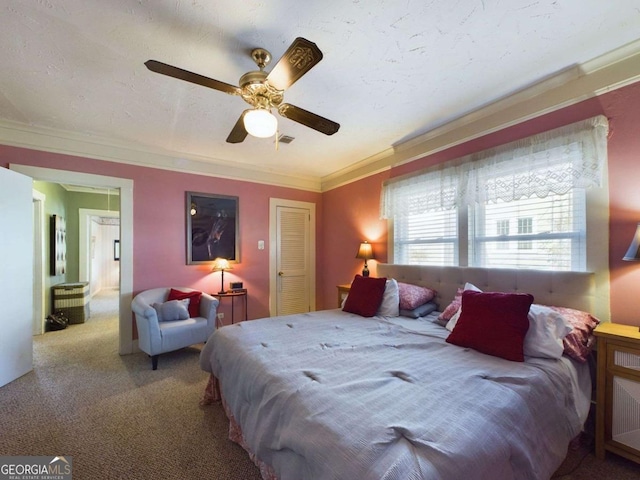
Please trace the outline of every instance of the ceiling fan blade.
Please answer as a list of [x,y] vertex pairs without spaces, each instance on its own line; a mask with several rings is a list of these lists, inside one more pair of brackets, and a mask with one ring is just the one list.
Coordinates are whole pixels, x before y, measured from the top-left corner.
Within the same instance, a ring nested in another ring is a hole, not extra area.
[[150,70],[154,72],[172,77],[199,85],[218,90],[231,95],[240,95],[240,89],[238,87],[188,71],[154,60],[149,60],[145,62],[145,66]]
[[278,109],[279,114],[284,117],[290,119],[327,135],[332,135],[338,131],[341,126],[337,123],[293,105],[284,103],[280,105]]
[[241,115],[231,131],[229,135],[226,140],[227,143],[240,143],[244,141],[248,134],[245,128],[244,123],[244,117],[248,110],[245,110]]
[[314,66],[322,60],[323,56],[316,44],[299,36],[293,42],[266,78],[270,85],[279,90],[284,90],[289,87],[304,75]]

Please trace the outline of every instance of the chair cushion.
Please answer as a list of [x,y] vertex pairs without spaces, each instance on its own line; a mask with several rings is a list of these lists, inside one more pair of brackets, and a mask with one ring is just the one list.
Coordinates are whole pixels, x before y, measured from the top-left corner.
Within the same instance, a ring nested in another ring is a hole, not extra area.
[[162,303],[154,303],[153,306],[157,313],[158,319],[159,322],[168,321],[187,320],[190,316],[188,309],[190,300],[188,298],[181,300],[172,300]]

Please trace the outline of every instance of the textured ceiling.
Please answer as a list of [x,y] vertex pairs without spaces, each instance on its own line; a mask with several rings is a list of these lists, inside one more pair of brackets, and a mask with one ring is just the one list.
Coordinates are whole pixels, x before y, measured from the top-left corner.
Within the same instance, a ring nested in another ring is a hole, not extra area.
[[[640,3],[636,0],[358,0],[348,1],[252,0],[5,0],[0,7],[0,120],[82,136],[167,153],[175,157],[207,162],[224,167],[240,166],[294,176],[320,178],[383,152],[462,116],[638,39],[640,30]],[[256,68],[248,52],[262,46],[271,52],[275,62],[298,35],[317,43],[325,58],[285,93],[285,101],[342,124],[337,134],[328,137],[279,116],[280,133],[296,138],[276,151],[273,140],[248,137],[243,144],[228,144],[224,140],[247,104],[237,97],[150,72],[143,64],[153,58],[236,86],[241,75]]]

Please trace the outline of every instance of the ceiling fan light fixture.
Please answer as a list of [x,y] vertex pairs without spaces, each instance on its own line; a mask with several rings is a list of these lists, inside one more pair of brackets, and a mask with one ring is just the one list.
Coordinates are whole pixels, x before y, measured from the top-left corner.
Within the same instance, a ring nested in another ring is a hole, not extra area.
[[[250,55],[260,70],[249,71],[240,77],[239,87],[154,60],[147,60],[144,64],[150,71],[209,88],[231,95],[240,96],[251,108],[243,111],[226,139],[226,143],[237,144],[243,142],[249,134],[259,138],[266,138],[274,136],[278,129],[278,122],[271,112],[274,108],[280,116],[327,135],[332,135],[340,129],[339,124],[296,106],[284,102],[284,91],[296,82],[323,59],[323,54],[316,44],[302,37],[297,37],[291,44],[269,73],[263,69],[271,62],[271,54],[263,48],[254,49]],[[276,138],[276,149],[279,142]]]
[[277,120],[275,116],[265,109],[258,108],[247,111],[244,117],[244,125],[247,132],[254,137],[263,138],[267,138],[273,136],[277,130]]

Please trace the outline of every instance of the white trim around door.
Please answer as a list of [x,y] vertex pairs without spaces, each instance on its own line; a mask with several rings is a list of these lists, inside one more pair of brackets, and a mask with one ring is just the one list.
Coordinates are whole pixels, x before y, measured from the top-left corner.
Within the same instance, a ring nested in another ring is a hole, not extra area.
[[133,188],[134,184],[133,180],[129,179],[76,172],[15,164],[10,164],[10,169],[28,176],[35,180],[49,182],[118,189],[120,193],[120,285],[119,318],[119,354],[125,354],[133,353],[134,349],[131,307],[133,288]]
[[44,293],[45,285],[45,243],[44,239],[45,233],[45,211],[44,207],[47,196],[33,188],[32,196],[33,194],[34,234],[34,269],[33,292],[33,335],[40,335],[44,333],[45,329],[45,297]]

